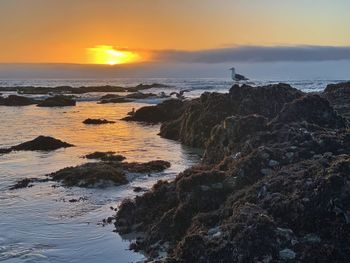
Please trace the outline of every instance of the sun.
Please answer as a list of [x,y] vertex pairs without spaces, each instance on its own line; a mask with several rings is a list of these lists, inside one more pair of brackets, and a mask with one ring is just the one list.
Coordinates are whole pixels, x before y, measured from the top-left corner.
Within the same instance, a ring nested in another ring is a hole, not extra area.
[[88,51],[89,63],[94,64],[112,65],[116,65],[136,62],[140,60],[140,56],[138,53],[128,50],[118,50],[113,47],[113,46],[104,45],[100,45],[93,48],[88,48],[87,51]]

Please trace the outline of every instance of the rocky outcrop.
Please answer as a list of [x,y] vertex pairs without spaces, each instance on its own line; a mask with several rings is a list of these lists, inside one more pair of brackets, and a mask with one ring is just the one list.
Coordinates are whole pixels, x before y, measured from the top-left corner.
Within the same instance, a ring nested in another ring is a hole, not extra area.
[[107,124],[111,124],[115,123],[114,121],[110,121],[105,119],[93,119],[89,118],[85,120],[84,119],[83,123],[89,125],[96,125]]
[[111,154],[110,152],[105,153],[101,152],[96,152],[87,156],[89,159],[98,159],[103,160],[100,162],[88,163],[74,167],[65,168],[53,173],[49,174],[48,177],[55,181],[62,182],[65,186],[90,187],[106,187],[114,185],[115,186],[126,184],[129,182],[128,177],[128,173],[148,173],[148,174],[162,171],[170,167],[170,163],[165,161],[160,160],[143,163],[139,163],[135,162],[131,163],[121,161],[125,159],[123,156]]
[[161,128],[160,135],[166,138],[178,140],[185,144],[190,146],[204,148],[207,140],[210,136],[211,131],[213,127],[219,124],[227,117],[234,115],[238,115],[242,116],[252,114],[259,114],[269,119],[274,118],[284,105],[284,104],[302,96],[302,92],[293,88],[286,84],[279,84],[260,87],[253,87],[246,85],[234,85],[228,94],[210,93],[203,93],[200,98],[192,101],[187,106],[183,114],[177,119],[163,124]]
[[9,95],[9,96],[5,98],[0,96],[0,107],[1,105],[6,106],[26,106],[35,104],[38,102],[34,99],[21,96],[13,95]]
[[323,94],[322,95],[328,100],[338,113],[345,117],[348,120],[350,120],[350,82],[344,82],[346,83],[331,84],[327,86]]
[[132,100],[127,98],[124,96],[122,96],[114,94],[106,94],[100,98],[100,100],[99,104],[116,103],[125,103],[132,102]]
[[158,123],[173,120],[177,118],[182,114],[186,104],[187,103],[180,100],[175,99],[171,99],[163,102],[157,105],[153,106],[146,106],[139,109],[131,116],[128,116],[122,119],[128,121],[136,121],[148,123]]
[[12,151],[51,151],[63,148],[73,147],[74,145],[67,143],[55,138],[47,136],[39,136],[33,140],[5,149],[0,149],[0,153],[8,153]]
[[89,154],[85,156],[83,156],[87,159],[94,159],[103,161],[108,162],[118,162],[122,161],[126,159],[127,158],[121,155],[116,155],[116,153],[112,151],[104,152],[98,152],[98,151]]
[[[244,101],[232,105],[226,101],[228,97],[217,94],[206,94],[207,103],[196,100],[184,111],[190,114],[196,113],[194,119],[204,118],[208,115],[216,117],[232,107],[234,114],[223,117],[221,122],[213,125],[205,142],[206,150],[202,164],[193,167],[178,175],[173,182],[158,182],[151,191],[133,200],[125,200],[117,213],[116,230],[121,233],[144,232],[143,236],[138,238],[131,248],[145,251],[152,259],[167,252],[164,262],[340,262],[346,262],[350,255],[350,138],[345,120],[336,113],[327,100],[315,95],[305,95],[284,85],[266,87],[262,89],[235,86],[231,92],[238,97],[230,97],[231,102],[239,98]],[[253,96],[261,93],[266,103]],[[254,95],[245,94],[250,89]],[[207,108],[212,108],[213,112],[207,112]],[[188,129],[191,136],[193,129]],[[282,99],[284,91],[286,98]],[[215,102],[215,107],[209,102]]]
[[76,106],[76,101],[70,97],[59,95],[61,96],[56,96],[47,98],[44,100],[38,103],[37,107],[61,107],[72,106]]
[[68,86],[46,87],[23,86],[5,87],[0,87],[0,91],[15,92],[22,94],[39,94],[43,95],[48,94],[81,94],[93,92],[101,92],[105,93],[110,92],[135,92],[147,89],[156,88],[165,88],[169,86],[163,84],[155,83],[153,84],[140,84],[136,86],[132,87],[126,87],[106,85],[98,86],[88,86],[76,87]]

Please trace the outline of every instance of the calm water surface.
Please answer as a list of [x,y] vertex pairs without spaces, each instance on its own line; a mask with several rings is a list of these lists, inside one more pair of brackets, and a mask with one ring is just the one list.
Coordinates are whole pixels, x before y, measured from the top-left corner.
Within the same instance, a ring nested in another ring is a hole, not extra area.
[[[112,232],[113,225],[103,227],[100,223],[103,218],[114,215],[109,206],[116,206],[126,197],[134,197],[133,187],[138,186],[150,188],[158,179],[172,179],[179,172],[199,161],[198,154],[192,149],[186,148],[175,142],[158,137],[159,125],[147,126],[119,121],[133,107],[137,108],[145,105],[138,103],[114,104],[101,105],[94,102],[79,102],[76,107],[58,108],[40,108],[35,106],[19,107],[0,107],[0,148],[17,144],[34,138],[39,135],[53,136],[77,146],[50,152],[15,152],[0,156],[0,261],[8,262],[135,262],[144,259],[143,255],[128,251],[129,240],[124,240],[117,234]],[[115,151],[127,157],[127,161],[137,161],[141,162],[159,159],[169,160],[173,166],[163,173],[156,174],[151,177],[145,176],[139,177],[126,186],[112,187],[106,189],[54,188],[52,182],[35,184],[35,187],[11,191],[7,188],[20,179],[27,177],[45,177],[45,175],[62,168],[88,162],[81,156],[96,151]],[[82,120],[89,118],[103,118],[116,121],[116,124],[93,126],[83,125]],[[70,203],[68,199],[84,197],[85,201]]]

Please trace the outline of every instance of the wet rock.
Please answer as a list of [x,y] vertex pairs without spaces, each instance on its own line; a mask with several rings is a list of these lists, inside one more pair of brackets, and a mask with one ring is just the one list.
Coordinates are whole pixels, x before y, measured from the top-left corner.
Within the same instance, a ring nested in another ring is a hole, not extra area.
[[133,191],[137,193],[143,192],[147,191],[147,189],[140,187],[134,187]]
[[117,167],[112,164],[102,162],[100,163],[88,163],[78,166],[65,168],[53,173],[47,175],[53,180],[62,182],[66,186],[91,187],[107,187],[113,185],[117,186],[129,183],[124,172],[120,167]]
[[6,106],[26,106],[30,105],[37,104],[37,101],[34,99],[21,96],[14,95],[10,95],[6,98],[2,97],[0,97],[0,107],[1,105]]
[[10,190],[12,190],[24,188],[30,187],[34,186],[30,183],[32,183],[32,179],[26,178],[24,179],[19,181],[14,185],[10,187]]
[[343,82],[345,83],[332,84],[328,85],[324,91],[322,95],[324,97],[328,100],[337,112],[348,120],[350,120],[350,82]]
[[126,98],[133,99],[142,99],[153,98],[151,97],[156,98],[157,96],[157,94],[151,93],[146,93],[138,92],[134,92],[136,93],[132,93],[125,96]]
[[58,96],[50,97],[42,101],[37,104],[38,107],[61,107],[72,106],[76,106],[76,101],[70,97],[66,96],[56,95]]
[[33,183],[42,182],[47,182],[48,180],[49,179],[32,178],[25,178],[23,179],[18,181],[8,189],[13,190],[25,188],[29,188],[34,186]]
[[318,95],[306,95],[290,103],[287,103],[276,118],[276,122],[289,123],[294,121],[299,122],[305,122],[318,125],[322,127],[339,128],[345,128],[346,124],[344,119],[341,116],[337,115],[336,111],[330,106],[328,101],[322,98]]
[[[315,95],[306,96],[283,85],[263,89],[234,86],[229,93],[236,96],[226,104],[227,94],[209,94],[190,102],[183,115],[172,123],[175,136],[177,128],[186,118],[188,127],[182,126],[185,138],[195,141],[203,140],[206,151],[202,164],[192,167],[181,173],[171,182],[158,182],[149,192],[132,200],[124,201],[117,212],[116,230],[121,233],[136,231],[145,233],[144,238],[137,243],[137,248],[146,252],[151,258],[157,245],[166,241],[169,245],[165,262],[346,262],[350,255],[350,177],[350,138],[345,121],[331,106],[325,99]],[[213,121],[207,134],[202,133],[203,124],[193,122],[207,117]],[[231,106],[232,100],[238,99],[234,111],[224,114]],[[259,94],[267,102],[261,102],[259,98],[250,98]],[[211,107],[212,112],[205,112]],[[286,94],[289,99],[282,98]],[[246,93],[249,89],[252,93]]]
[[134,87],[129,87],[125,89],[129,92],[135,92],[147,89],[158,88],[165,88],[170,86],[158,83],[148,84],[142,84],[142,83]]
[[171,166],[170,162],[165,161],[161,160],[157,160],[155,161],[151,161],[146,163],[142,163],[132,162],[130,163],[126,162],[122,163],[122,166],[126,171],[134,173],[146,173],[159,172],[163,171]]
[[157,123],[172,120],[178,118],[182,114],[184,107],[185,103],[180,100],[172,99],[171,100],[167,100],[155,106],[148,106],[138,109],[132,116],[128,116],[122,119],[124,120],[129,121],[136,121],[148,123]]
[[85,156],[86,159],[94,159],[109,162],[120,162],[126,159],[127,158],[121,155],[116,155],[115,152],[110,151],[106,152],[97,152],[99,151],[92,153]]
[[85,120],[84,119],[83,123],[89,125],[96,125],[107,124],[111,124],[115,123],[114,121],[110,121],[105,119],[93,119],[89,118]]
[[218,125],[226,118],[233,115],[240,116],[258,114],[270,119],[276,116],[282,108],[284,104],[302,96],[304,94],[286,84],[279,84],[260,87],[253,87],[246,85],[236,85],[231,88],[229,94],[209,93],[203,93],[199,99],[193,100],[187,105],[185,110],[181,117],[170,122],[162,124],[160,135],[170,139],[179,140],[185,144],[191,146],[204,148],[206,142],[210,137],[213,128]]
[[112,95],[107,95],[102,97],[99,103],[101,104],[114,103],[128,103],[134,101],[123,96],[115,95],[110,94]]
[[74,145],[67,143],[55,138],[47,136],[39,136],[33,140],[14,146],[11,147],[7,149],[0,149],[0,153],[8,153],[12,151],[51,151],[63,148],[73,147]]

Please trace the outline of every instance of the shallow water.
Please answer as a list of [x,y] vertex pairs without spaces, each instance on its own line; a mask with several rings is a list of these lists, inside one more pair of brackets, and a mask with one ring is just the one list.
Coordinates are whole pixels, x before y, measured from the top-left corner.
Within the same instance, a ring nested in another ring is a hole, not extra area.
[[[53,136],[77,146],[50,152],[15,152],[0,156],[0,261],[9,262],[134,262],[143,259],[143,255],[127,250],[129,242],[113,232],[113,225],[101,226],[101,220],[114,214],[110,206],[116,207],[124,198],[134,196],[133,187],[138,186],[150,188],[158,179],[172,179],[179,172],[198,161],[199,157],[196,151],[182,146],[176,142],[160,138],[157,134],[159,130],[159,125],[145,126],[140,124],[118,121],[133,107],[137,108],[144,105],[139,103],[113,104],[100,105],[95,102],[78,102],[77,107],[57,108],[41,108],[33,106],[21,107],[0,107],[0,148],[30,140],[39,135]],[[55,183],[37,183],[34,187],[9,191],[8,187],[17,180],[27,177],[45,177],[45,175],[62,168],[87,162],[82,156],[97,150],[102,151],[114,151],[126,156],[128,161],[147,161],[164,158],[172,163],[172,167],[163,173],[156,174],[151,177],[141,176],[125,186],[102,189],[91,189],[52,187]],[[81,122],[88,117],[93,118],[103,118],[116,121],[116,124],[93,126],[85,125]],[[85,200],[72,204],[67,200],[81,197]]]

